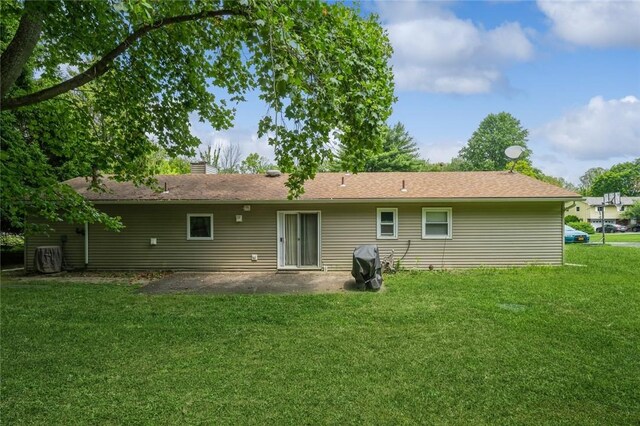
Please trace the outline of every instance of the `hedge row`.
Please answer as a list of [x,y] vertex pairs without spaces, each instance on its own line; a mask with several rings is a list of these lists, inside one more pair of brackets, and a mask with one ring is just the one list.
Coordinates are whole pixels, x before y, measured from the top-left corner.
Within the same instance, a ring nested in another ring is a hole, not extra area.
[[588,233],[589,234],[594,234],[595,230],[592,225],[586,222],[569,222],[571,223],[567,223],[567,225],[577,230]]

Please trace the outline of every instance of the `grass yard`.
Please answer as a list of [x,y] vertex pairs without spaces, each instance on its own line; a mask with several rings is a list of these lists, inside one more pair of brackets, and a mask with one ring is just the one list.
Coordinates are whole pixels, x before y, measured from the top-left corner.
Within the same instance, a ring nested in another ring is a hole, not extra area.
[[[607,232],[605,242],[640,242],[640,233],[608,233]],[[590,242],[602,242],[602,233],[597,233],[590,235]]]
[[639,424],[640,412],[640,248],[567,246],[567,261],[588,267],[489,269],[447,273],[435,272],[403,273],[387,278],[387,291],[378,294],[360,293],[295,296],[146,296],[127,285],[21,284],[2,281],[1,423],[10,424],[110,423],[323,424],[499,423],[504,424]]

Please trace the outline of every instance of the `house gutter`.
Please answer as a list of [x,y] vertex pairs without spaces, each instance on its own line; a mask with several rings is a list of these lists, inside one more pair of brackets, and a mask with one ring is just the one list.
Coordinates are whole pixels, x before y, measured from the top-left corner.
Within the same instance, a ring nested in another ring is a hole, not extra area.
[[[566,245],[564,239],[564,235],[565,233],[564,228],[565,218],[565,214],[568,209],[564,207],[564,204],[561,204],[560,208],[561,224],[561,229],[562,229],[561,233],[562,254],[561,265],[565,265],[565,261],[566,257],[565,255]],[[575,207],[575,202],[573,204]]]

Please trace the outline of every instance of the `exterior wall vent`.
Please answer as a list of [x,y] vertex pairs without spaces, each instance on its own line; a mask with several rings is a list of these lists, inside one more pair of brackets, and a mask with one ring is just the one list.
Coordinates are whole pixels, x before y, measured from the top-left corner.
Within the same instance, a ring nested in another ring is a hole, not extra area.
[[215,168],[205,162],[195,162],[190,164],[190,173],[193,174],[215,174],[216,172]]
[[281,172],[278,170],[267,170],[266,172],[266,176],[269,177],[277,177],[281,176]]

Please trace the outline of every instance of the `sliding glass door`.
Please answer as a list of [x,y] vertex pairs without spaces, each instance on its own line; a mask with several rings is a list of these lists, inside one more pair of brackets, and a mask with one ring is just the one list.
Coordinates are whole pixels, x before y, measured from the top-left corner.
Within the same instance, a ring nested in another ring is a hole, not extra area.
[[278,258],[279,268],[287,268],[291,269],[304,268],[319,268],[320,239],[319,237],[320,227],[320,223],[319,212],[278,212]]
[[283,242],[284,252],[284,262],[283,266],[288,267],[297,267],[299,263],[298,250],[299,235],[298,232],[298,213],[284,213],[284,238]]

